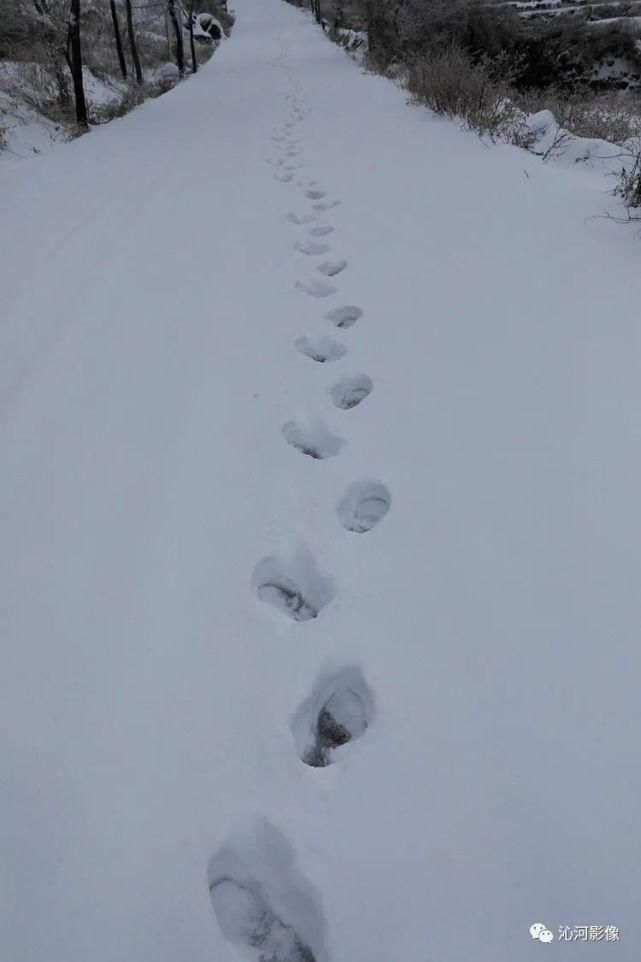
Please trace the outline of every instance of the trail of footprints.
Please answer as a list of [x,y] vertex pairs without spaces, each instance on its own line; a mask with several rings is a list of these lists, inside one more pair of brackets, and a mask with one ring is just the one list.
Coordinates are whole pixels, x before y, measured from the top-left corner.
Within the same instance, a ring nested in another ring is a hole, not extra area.
[[[209,887],[212,904],[223,937],[247,951],[254,962],[319,962],[327,957],[323,943],[323,921],[318,902],[307,881],[295,871],[291,846],[271,825],[256,824],[247,843],[222,849],[209,865]],[[330,240],[335,228],[320,217],[340,204],[314,181],[293,183],[294,171],[305,167],[296,128],[305,115],[305,105],[294,82],[292,92],[286,95],[291,115],[271,136],[280,156],[268,159],[277,181],[300,189],[309,208],[286,213],[286,219],[303,233],[293,242],[293,252],[313,268],[296,281],[296,289],[309,298],[324,299],[338,294],[334,279],[348,269],[348,261],[333,251]],[[297,710],[291,728],[295,751],[303,764],[320,770],[344,758],[349,745],[365,735],[375,716],[374,698],[359,668],[348,665],[333,674],[318,678],[308,699]],[[257,598],[297,624],[317,619],[336,594],[331,578],[319,570],[311,553],[301,546],[290,556],[267,556],[255,565],[251,583]],[[336,521],[349,534],[364,534],[373,530],[386,516],[391,506],[391,493],[379,479],[361,479],[347,484],[334,509]],[[299,454],[315,462],[338,456],[346,443],[318,419],[285,422],[280,430],[284,441]],[[363,403],[374,390],[372,378],[364,372],[341,372],[327,388],[327,399],[337,411],[348,412]],[[335,364],[347,356],[347,346],[322,329],[314,333],[302,335],[293,343],[299,355],[317,364]],[[339,304],[324,312],[323,322],[341,332],[352,329],[364,316],[363,308],[353,304]]]

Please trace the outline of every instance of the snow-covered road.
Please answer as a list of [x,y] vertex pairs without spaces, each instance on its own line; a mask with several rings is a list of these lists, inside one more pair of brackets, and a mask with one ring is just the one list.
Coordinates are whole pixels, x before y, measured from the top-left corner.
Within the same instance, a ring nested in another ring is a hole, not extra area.
[[[278,0],[238,0],[236,28],[206,69],[170,94],[44,158],[0,170],[0,635],[2,642],[0,846],[0,941],[5,962],[234,962],[237,956],[279,962],[492,962],[582,958],[581,949],[556,944],[559,925],[618,925],[621,941],[589,950],[600,959],[633,962],[641,947],[640,673],[641,569],[641,249],[628,230],[598,217],[609,203],[597,176],[547,166],[512,147],[491,148],[413,105],[390,82],[365,74],[302,13]],[[555,933],[555,947],[543,948],[527,931],[538,920]]]

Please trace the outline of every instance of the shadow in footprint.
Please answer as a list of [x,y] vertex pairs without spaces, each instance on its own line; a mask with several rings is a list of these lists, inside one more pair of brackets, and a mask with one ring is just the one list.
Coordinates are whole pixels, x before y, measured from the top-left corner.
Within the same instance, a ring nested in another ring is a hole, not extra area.
[[337,504],[337,512],[340,522],[347,530],[358,533],[366,533],[376,526],[388,513],[391,502],[391,496],[387,488],[381,482],[370,480],[365,480],[350,484],[341,500]]
[[326,192],[321,190],[315,189],[310,189],[305,192],[305,196],[310,199],[315,200],[320,200],[326,196]]
[[297,350],[302,354],[316,362],[321,363],[326,363],[335,361],[346,355],[346,348],[340,343],[322,335],[321,336],[313,337],[304,336],[297,339],[294,343]]
[[329,393],[335,406],[341,409],[348,410],[354,408],[370,394],[373,388],[373,383],[371,379],[368,375],[360,373],[349,374],[344,376],[329,389]]
[[323,460],[337,455],[345,443],[344,440],[332,434],[320,421],[312,420],[304,424],[299,422],[287,422],[281,429],[284,439],[292,446],[307,456],[315,460]]
[[308,233],[313,236],[322,237],[326,236],[334,231],[333,227],[329,225],[319,225],[321,226],[314,227],[309,230]]
[[354,305],[347,305],[345,306],[336,308],[329,311],[325,316],[329,320],[338,328],[342,329],[346,329],[352,326],[362,317],[364,312],[361,308]]
[[336,200],[331,202],[322,201],[318,203],[312,205],[313,209],[317,211],[326,211],[331,209],[339,205],[340,201]]
[[326,767],[338,759],[336,750],[361,737],[374,720],[374,700],[359,668],[350,666],[323,677],[318,681],[310,698],[301,705],[293,720],[291,727],[298,756],[307,765],[317,768]]
[[349,265],[346,259],[338,257],[333,257],[326,260],[317,267],[318,271],[326,276],[331,277],[335,276],[342,272]]
[[329,579],[320,574],[310,553],[302,546],[291,557],[281,558],[273,556],[264,558],[255,566],[252,581],[259,599],[276,607],[294,621],[303,622],[316,618],[323,607],[331,601],[334,595],[333,589]]
[[295,868],[292,847],[282,834],[265,820],[259,820],[251,832],[224,847],[208,865],[208,883],[212,907],[223,937],[236,946],[249,962],[326,962],[324,943],[325,924],[316,895],[307,881]]

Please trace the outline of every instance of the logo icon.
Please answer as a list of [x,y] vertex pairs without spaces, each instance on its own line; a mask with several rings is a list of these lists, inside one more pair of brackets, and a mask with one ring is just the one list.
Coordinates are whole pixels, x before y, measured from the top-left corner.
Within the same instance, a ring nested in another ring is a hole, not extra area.
[[533,940],[537,940],[544,943],[548,943],[552,942],[554,937],[552,932],[541,922],[536,922],[530,926],[530,935]]

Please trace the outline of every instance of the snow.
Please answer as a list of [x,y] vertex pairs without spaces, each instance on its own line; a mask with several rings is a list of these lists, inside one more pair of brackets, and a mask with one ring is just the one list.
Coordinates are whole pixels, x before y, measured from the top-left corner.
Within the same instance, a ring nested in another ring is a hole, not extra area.
[[109,106],[118,103],[127,92],[128,88],[127,83],[111,80],[107,81],[101,79],[94,74],[86,65],[83,69],[83,79],[87,103],[94,107]]
[[[634,231],[599,215],[622,212],[598,166],[547,163],[509,146],[492,147],[412,104],[392,82],[364,73],[300,11],[278,0],[244,0],[231,39],[190,82],[34,162],[0,168],[2,202],[0,364],[0,636],[3,640],[1,819],[3,957],[13,962],[227,962],[264,957],[282,962],[530,962],[545,952],[530,936],[530,925],[598,924],[619,926],[618,962],[638,957],[641,883],[639,650],[641,531],[639,244]],[[331,256],[347,263],[330,281],[314,266]],[[332,250],[314,256],[295,247],[320,236]],[[297,165],[290,183],[273,176],[291,152]],[[324,765],[305,764],[310,738]],[[335,403],[351,391],[365,392],[357,405]],[[352,738],[335,737],[323,709]]]
[[[0,164],[13,163],[16,159],[23,160],[47,151],[66,136],[64,128],[43,116],[37,109],[39,98],[48,98],[49,92],[42,86],[45,82],[42,72],[36,64],[0,61],[0,135]],[[26,91],[27,96],[21,95],[21,91]]]

